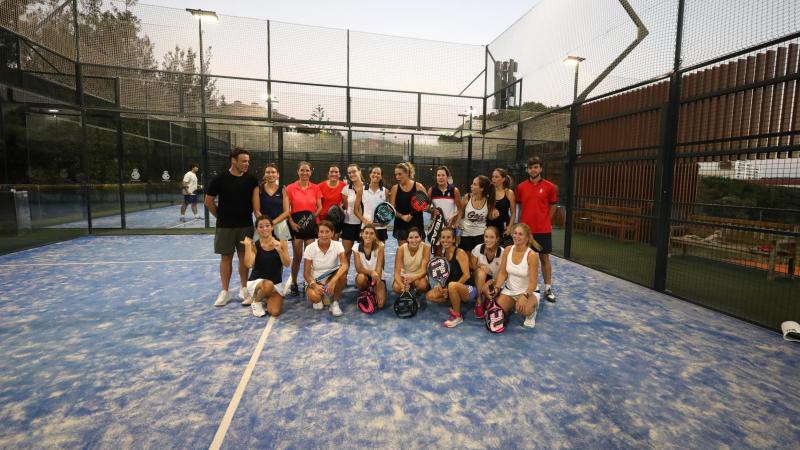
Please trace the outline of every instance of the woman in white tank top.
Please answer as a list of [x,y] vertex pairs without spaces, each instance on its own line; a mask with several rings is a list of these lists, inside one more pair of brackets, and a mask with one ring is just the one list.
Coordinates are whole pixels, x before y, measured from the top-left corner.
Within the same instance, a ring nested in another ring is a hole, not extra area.
[[462,204],[460,212],[461,222],[461,236],[459,247],[469,253],[478,245],[483,242],[483,235],[487,225],[487,221],[498,214],[494,206],[495,195],[494,188],[489,180],[486,176],[480,175],[473,179],[470,193],[466,195]]
[[524,327],[534,328],[539,301],[539,293],[536,292],[538,268],[538,255],[530,247],[532,236],[529,227],[523,223],[518,223],[512,229],[512,237],[514,244],[504,249],[499,273],[494,281],[488,283],[484,293],[488,296],[492,290],[496,293],[502,288],[496,300],[508,318],[514,311],[525,316]]
[[356,243],[354,247],[354,255],[353,257],[356,269],[356,277],[355,281],[357,289],[361,291],[365,290],[369,287],[370,283],[375,283],[375,291],[378,309],[383,308],[387,296],[384,272],[384,245],[378,240],[376,230],[374,225],[368,224],[362,231],[362,242]]

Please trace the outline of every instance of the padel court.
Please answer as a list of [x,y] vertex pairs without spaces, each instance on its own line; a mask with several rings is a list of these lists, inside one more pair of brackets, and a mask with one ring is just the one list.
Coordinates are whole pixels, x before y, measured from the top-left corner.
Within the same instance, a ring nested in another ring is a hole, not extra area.
[[[255,318],[235,301],[220,309],[211,306],[218,287],[217,258],[212,253],[212,236],[85,237],[0,257],[0,405],[0,440],[5,448],[507,448],[793,448],[800,439],[800,424],[796,420],[800,398],[800,348],[785,343],[773,332],[557,258],[558,303],[543,305],[534,330],[521,328],[522,317],[514,316],[506,333],[492,336],[470,313],[455,330],[442,327],[447,307],[430,305],[413,319],[398,319],[388,307],[369,317],[354,306],[355,290],[347,289],[343,302],[344,316],[334,319],[328,311],[314,311],[304,299],[287,297],[284,314],[277,318]],[[394,241],[389,240],[387,267],[393,267]]]

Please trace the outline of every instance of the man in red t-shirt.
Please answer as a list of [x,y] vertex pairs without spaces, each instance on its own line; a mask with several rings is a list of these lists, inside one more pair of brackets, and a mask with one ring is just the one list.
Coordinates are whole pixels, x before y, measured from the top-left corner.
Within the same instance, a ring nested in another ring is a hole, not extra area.
[[545,285],[543,295],[549,302],[555,302],[556,298],[552,290],[551,283],[552,268],[548,254],[552,251],[552,218],[555,214],[558,197],[557,188],[554,184],[542,178],[542,163],[540,157],[531,157],[527,162],[527,171],[529,178],[518,185],[516,193],[516,198],[520,208],[520,222],[527,224],[530,228],[534,238],[542,247],[539,256],[542,273]]

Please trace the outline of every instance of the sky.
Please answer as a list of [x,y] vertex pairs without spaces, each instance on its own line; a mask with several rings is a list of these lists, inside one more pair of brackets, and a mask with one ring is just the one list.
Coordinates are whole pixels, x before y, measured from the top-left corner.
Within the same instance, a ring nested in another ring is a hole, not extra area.
[[217,0],[153,0],[140,3],[179,8],[196,8],[215,11],[221,14],[272,20],[408,37],[482,45],[489,43],[538,2],[538,0],[498,0],[490,2],[478,0],[443,1],[423,0],[342,0],[338,1],[322,0],[282,1],[228,0],[224,2]]

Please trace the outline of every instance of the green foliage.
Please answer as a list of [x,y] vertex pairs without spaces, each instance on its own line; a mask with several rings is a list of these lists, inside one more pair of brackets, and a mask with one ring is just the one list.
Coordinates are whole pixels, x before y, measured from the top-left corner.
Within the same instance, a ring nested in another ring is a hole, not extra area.
[[[788,223],[796,223],[800,218],[800,189],[788,187],[760,185],[749,181],[732,179],[723,177],[701,177],[698,186],[697,202],[708,205],[700,207],[700,214],[721,217],[727,217]],[[774,209],[793,210],[796,212],[784,211],[763,211],[763,209]]]

